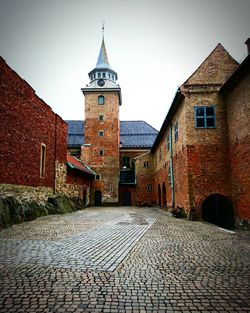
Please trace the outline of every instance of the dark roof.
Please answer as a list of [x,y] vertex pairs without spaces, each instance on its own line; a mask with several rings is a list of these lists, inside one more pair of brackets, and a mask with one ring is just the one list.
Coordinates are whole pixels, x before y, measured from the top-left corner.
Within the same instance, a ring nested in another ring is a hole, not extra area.
[[[151,148],[159,132],[147,123],[143,121],[120,121],[120,140],[122,148]],[[84,121],[76,120],[67,120],[68,128],[68,147],[76,147],[81,146],[84,142]]]
[[228,79],[222,86],[220,90],[221,95],[222,94],[225,94],[231,91],[235,87],[249,74],[250,70],[250,53],[243,61],[239,66]]
[[182,101],[185,97],[181,92],[180,88],[178,88],[172,103],[165,119],[160,130],[156,139],[154,142],[154,143],[151,150],[154,151],[161,139],[163,134],[169,125],[170,125],[171,121],[172,118],[175,113],[177,108]]

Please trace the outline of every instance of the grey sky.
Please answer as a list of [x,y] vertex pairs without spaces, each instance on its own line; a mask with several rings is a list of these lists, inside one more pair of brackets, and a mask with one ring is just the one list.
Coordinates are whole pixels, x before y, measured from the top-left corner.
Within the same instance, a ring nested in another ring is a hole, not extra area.
[[177,1],[163,0],[87,0],[0,0],[0,54],[13,69],[27,81],[53,110],[65,119],[84,119],[84,98],[80,89],[89,82],[87,73],[95,67],[101,43],[101,23],[105,19],[105,40],[110,64],[117,71],[122,92],[123,100],[120,116],[121,120],[144,120],[158,129],[160,128],[176,90],[193,72],[215,47],[219,41],[237,61],[241,61],[248,55],[244,42],[250,35],[250,0],[181,0]]

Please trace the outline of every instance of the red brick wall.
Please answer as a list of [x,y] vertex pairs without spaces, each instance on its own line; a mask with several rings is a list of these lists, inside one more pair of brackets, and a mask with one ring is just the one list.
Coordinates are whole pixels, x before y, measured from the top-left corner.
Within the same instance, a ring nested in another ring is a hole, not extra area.
[[[191,145],[187,147],[188,161],[188,169],[190,205],[195,207],[200,210],[202,203],[205,199],[207,197],[212,194],[220,194],[226,196],[230,198],[231,191],[230,180],[230,169],[228,157],[229,150],[228,149],[228,145],[218,144],[208,144],[206,145]],[[199,212],[201,216],[201,212],[199,211]]]
[[[0,159],[1,163],[0,170],[0,183],[21,185],[54,187],[55,163],[56,158],[62,162],[66,162],[66,142],[67,124],[58,116],[54,114],[50,107],[39,98],[31,87],[6,64],[4,60],[0,57],[0,117],[1,121],[0,126]],[[40,178],[40,165],[41,143],[45,144],[46,148],[45,178]],[[57,145],[57,157],[55,154],[55,148]],[[54,138],[57,134],[57,140]],[[56,129],[56,122],[57,124],[57,132]]]
[[79,171],[73,170],[68,170],[67,173],[67,181],[65,181],[69,184],[84,185],[90,186],[90,178],[88,176],[79,174]]
[[[119,95],[117,91],[106,91],[100,89],[100,92],[85,92],[85,144],[91,144],[91,147],[88,152],[88,156],[87,160],[82,154],[81,159],[88,161],[88,165],[101,177],[101,181],[93,181],[94,186],[93,191],[98,190],[102,191],[102,202],[118,202],[119,195],[118,191],[119,171],[119,157],[120,135],[119,110]],[[98,105],[98,98],[101,94],[105,97],[105,105]],[[98,136],[99,131],[105,132],[103,137]],[[103,121],[98,120],[100,115],[104,117]],[[104,150],[104,155],[100,156],[100,150]],[[85,147],[82,152],[86,151]]]
[[231,169],[232,171],[231,175],[232,185],[232,195],[234,207],[235,207],[237,216],[241,219],[250,220],[250,136],[249,132],[250,118],[250,74],[244,80],[239,83],[233,91],[228,94],[227,101],[228,123],[229,132],[230,154]]

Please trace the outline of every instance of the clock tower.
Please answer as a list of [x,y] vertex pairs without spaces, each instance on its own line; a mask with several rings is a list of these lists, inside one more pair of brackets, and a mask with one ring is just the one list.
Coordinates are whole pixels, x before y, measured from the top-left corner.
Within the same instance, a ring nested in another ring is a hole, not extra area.
[[107,53],[103,36],[100,50],[96,66],[89,74],[90,83],[86,87],[81,89],[85,97],[85,121],[84,144],[81,151],[81,159],[87,163],[96,173],[95,179],[93,183],[91,199],[93,205],[112,204],[117,204],[119,197],[119,157],[120,135],[119,107],[121,104],[121,90],[119,86],[116,82],[118,78],[117,74],[111,67],[108,60]]

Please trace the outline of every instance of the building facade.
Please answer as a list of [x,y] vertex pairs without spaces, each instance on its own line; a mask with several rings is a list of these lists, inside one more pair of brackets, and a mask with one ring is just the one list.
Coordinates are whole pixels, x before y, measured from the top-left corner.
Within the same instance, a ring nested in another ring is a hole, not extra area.
[[[96,68],[89,73],[90,84],[82,90],[85,96],[85,121],[67,121],[69,126],[68,145],[73,154],[79,152],[82,144],[81,158],[93,168],[95,172],[100,174],[95,181],[93,192],[100,191],[101,197],[97,203],[93,194],[92,204],[103,204],[110,201],[124,205],[156,205],[167,208],[182,208],[188,215],[229,228],[237,221],[250,220],[249,155],[249,101],[249,55],[241,65],[232,58],[222,45],[218,44],[215,48],[199,67],[184,83],[178,90],[159,133],[143,121],[119,122],[119,105],[121,105],[121,89],[116,83],[117,75],[109,66],[105,45],[103,40]],[[110,191],[114,191],[112,196],[107,196]],[[112,153],[107,147],[112,147]]]
[[36,201],[40,203],[45,203],[50,195],[57,194],[62,194],[74,198],[80,198],[83,200],[86,193],[86,204],[90,202],[90,183],[94,174],[91,170],[89,170],[82,164],[74,167],[78,161],[72,160],[71,156],[67,156],[67,123],[59,116],[40,98],[36,94],[32,87],[7,65],[4,59],[0,58],[0,129],[0,197],[5,198],[11,196],[22,202]]

